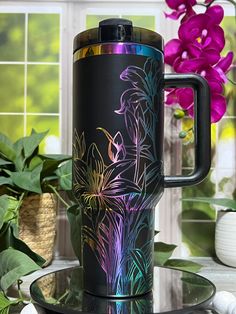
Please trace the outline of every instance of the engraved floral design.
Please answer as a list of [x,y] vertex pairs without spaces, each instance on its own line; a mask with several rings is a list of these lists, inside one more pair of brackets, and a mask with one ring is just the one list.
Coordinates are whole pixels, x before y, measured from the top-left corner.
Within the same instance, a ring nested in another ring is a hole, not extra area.
[[[86,148],[86,134],[78,135],[76,129],[74,136],[74,192],[79,202],[83,205],[86,222],[82,228],[84,249],[90,248],[106,276],[107,295],[120,295],[141,294],[151,289],[152,285],[152,262],[154,219],[154,208],[160,196],[159,192],[162,178],[162,165],[156,154],[156,140],[155,133],[157,121],[157,108],[153,108],[156,102],[157,90],[162,78],[161,68],[153,58],[147,58],[142,68],[135,66],[129,66],[120,74],[120,79],[130,83],[130,87],[124,91],[120,98],[120,107],[114,114],[123,115],[127,134],[130,140],[128,141],[120,131],[113,135],[101,127],[96,128],[107,141],[107,156],[103,156],[95,142]],[[143,244],[138,244],[138,239],[143,236],[147,239]],[[104,160],[111,160],[107,165]]]

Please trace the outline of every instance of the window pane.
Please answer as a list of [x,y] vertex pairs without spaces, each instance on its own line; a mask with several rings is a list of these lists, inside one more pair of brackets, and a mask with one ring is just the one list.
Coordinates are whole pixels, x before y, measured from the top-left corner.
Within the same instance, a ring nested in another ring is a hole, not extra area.
[[28,61],[43,62],[59,62],[59,57],[60,35],[60,18],[59,14],[29,14],[28,27]]
[[[205,203],[199,202],[189,202],[183,201],[182,204],[182,219],[191,219],[197,220],[195,219],[204,220],[210,220],[215,219],[215,211],[213,207],[212,206]],[[214,197],[215,191],[215,182],[213,182],[215,178],[213,177],[215,172],[214,171],[210,171],[206,179],[205,179],[199,184],[195,186],[191,187],[186,187],[182,188],[182,198],[208,197]],[[185,171],[184,174],[186,174]]]
[[[236,86],[230,82],[227,82],[226,86],[225,84],[225,91],[227,102],[227,110],[226,115],[231,116],[236,116]],[[236,82],[236,68],[234,67],[228,74],[227,76],[233,81]],[[236,44],[235,46],[234,51],[236,51]]]
[[[186,137],[186,138],[181,140],[182,142],[182,167],[194,167],[194,156],[195,144],[191,142],[189,143],[193,138],[194,134],[190,131]],[[211,124],[211,167],[215,166],[216,150],[216,124]],[[189,130],[193,127],[193,120],[189,118],[184,118],[182,122],[182,130],[188,131]]]
[[24,119],[23,115],[0,115],[0,132],[4,134],[10,138],[14,142],[24,135]]
[[24,108],[24,65],[0,65],[0,108],[1,112],[23,112]]
[[24,57],[25,29],[25,14],[5,13],[1,13],[0,16],[0,61],[24,61]]
[[56,65],[28,65],[27,91],[27,112],[55,113],[59,113],[59,67]]
[[235,197],[236,185],[236,140],[235,142],[236,136],[236,119],[227,118],[220,121],[219,128],[219,138],[218,147],[217,154],[218,152],[217,161],[217,181],[219,185],[218,192],[218,197],[226,197],[231,198]]
[[151,30],[155,31],[155,16],[151,16],[137,15],[122,15],[122,18],[128,19],[132,21],[134,26],[146,28]]
[[112,18],[116,18],[120,16],[116,15],[87,15],[86,18],[86,29],[88,29],[98,27],[100,21],[101,21],[105,19]]
[[60,145],[59,128],[59,117],[57,116],[43,116],[39,115],[35,116],[27,115],[27,134],[30,134],[33,127],[37,132],[43,132],[47,130],[49,130],[49,131],[43,142],[41,143],[40,148],[40,152],[43,153],[61,153]]

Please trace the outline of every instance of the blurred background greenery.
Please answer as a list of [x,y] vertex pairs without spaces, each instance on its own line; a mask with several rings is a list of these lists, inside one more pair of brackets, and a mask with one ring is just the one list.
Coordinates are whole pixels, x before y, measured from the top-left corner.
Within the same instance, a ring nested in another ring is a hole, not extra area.
[[[38,132],[50,129],[48,136],[45,139],[40,148],[44,152],[48,152],[48,150],[53,150],[58,153],[60,152],[59,100],[60,92],[60,77],[59,79],[60,65],[59,61],[60,55],[60,14],[36,13],[0,13],[0,73],[0,131],[6,134],[14,141],[20,137],[29,134],[34,127]],[[54,137],[54,142],[50,141]]]

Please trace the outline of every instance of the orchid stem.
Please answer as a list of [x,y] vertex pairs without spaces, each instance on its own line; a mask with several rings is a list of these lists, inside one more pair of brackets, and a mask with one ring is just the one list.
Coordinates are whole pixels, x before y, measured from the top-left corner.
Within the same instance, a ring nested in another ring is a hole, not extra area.
[[[213,0],[207,4],[201,3],[197,3],[198,5],[203,6],[207,8],[208,8],[216,1],[218,0]],[[232,0],[228,0],[226,1],[232,4],[232,5],[236,6],[236,1]]]
[[203,6],[207,8],[211,6],[216,0],[213,0],[207,4],[201,3],[197,3],[198,5]]
[[233,80],[228,77],[227,76],[228,81],[234,85],[236,85],[236,81]]

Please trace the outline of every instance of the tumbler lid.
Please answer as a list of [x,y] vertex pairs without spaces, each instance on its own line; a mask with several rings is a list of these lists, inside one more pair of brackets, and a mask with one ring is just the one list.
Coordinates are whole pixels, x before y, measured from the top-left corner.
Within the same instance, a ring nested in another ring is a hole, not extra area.
[[132,21],[126,19],[116,18],[112,18],[101,21],[98,28],[93,28],[80,33],[74,38],[74,52],[81,48],[86,46],[100,43],[117,42],[126,42],[142,44],[148,45],[153,47],[159,50],[163,51],[163,39],[161,35],[153,31],[144,28],[136,27],[132,25]]

